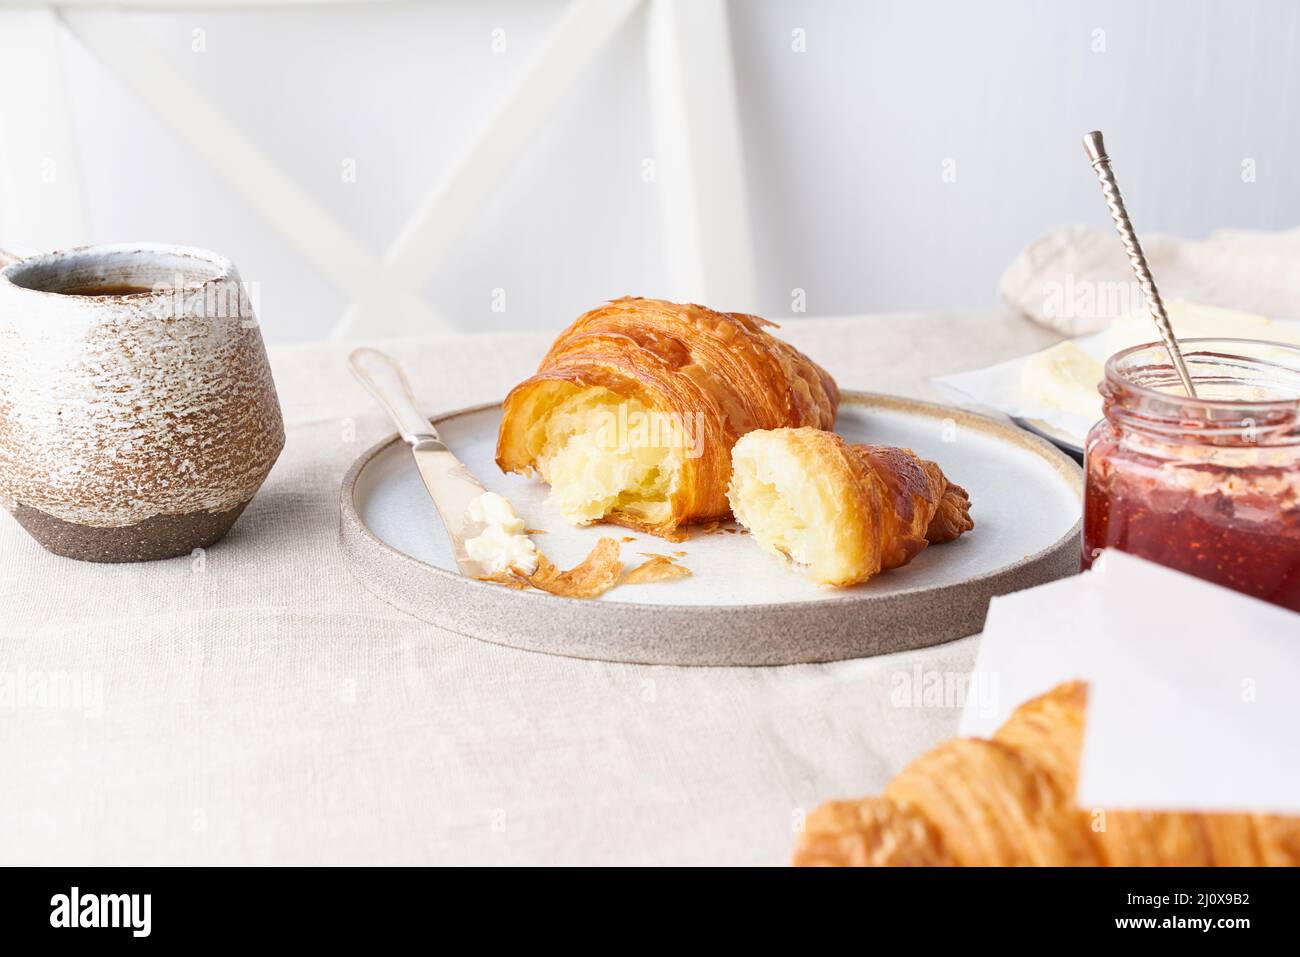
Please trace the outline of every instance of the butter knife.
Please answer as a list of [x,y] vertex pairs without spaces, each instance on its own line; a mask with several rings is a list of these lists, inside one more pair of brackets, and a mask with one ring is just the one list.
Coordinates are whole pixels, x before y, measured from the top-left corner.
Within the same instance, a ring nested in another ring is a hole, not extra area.
[[461,574],[475,578],[483,577],[488,571],[468,556],[465,541],[482,530],[482,523],[472,522],[467,513],[471,502],[486,491],[481,484],[444,444],[435,428],[417,408],[409,381],[397,360],[378,350],[362,346],[349,355],[349,365],[354,376],[388,413],[403,440],[410,446],[420,475],[452,542],[454,556]]

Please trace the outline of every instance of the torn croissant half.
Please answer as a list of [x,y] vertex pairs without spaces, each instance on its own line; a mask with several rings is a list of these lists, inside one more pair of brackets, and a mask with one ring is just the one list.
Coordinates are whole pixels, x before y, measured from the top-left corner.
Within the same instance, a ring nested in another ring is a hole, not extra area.
[[947,480],[939,466],[899,447],[848,444],[834,432],[805,428],[752,431],[738,441],[733,450],[729,499],[735,519],[748,528],[760,547],[793,563],[818,582],[842,587],[864,581],[884,570],[905,565],[929,544],[950,541],[973,528],[967,492]]
[[794,864],[805,866],[1093,866],[1300,866],[1300,818],[1250,813],[1209,813],[1084,809],[1074,803],[1087,701],[1087,685],[1075,680],[1021,705],[990,739],[964,738],[944,741],[900,772],[878,797],[824,804],[810,814],[794,855]]
[[539,475],[551,488],[551,499],[570,523],[583,525],[602,520],[670,538],[684,525],[726,518],[731,447],[740,436],[753,429],[798,426],[832,426],[840,392],[827,372],[766,330],[769,323],[757,317],[650,299],[621,298],[583,315],[558,337],[536,373],[508,394],[498,438],[497,463],[504,471]]

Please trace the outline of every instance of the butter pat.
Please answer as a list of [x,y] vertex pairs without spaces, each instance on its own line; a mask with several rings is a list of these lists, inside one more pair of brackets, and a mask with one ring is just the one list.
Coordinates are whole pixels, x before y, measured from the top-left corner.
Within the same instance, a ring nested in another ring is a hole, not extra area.
[[1032,356],[1022,368],[1021,389],[1025,396],[1050,408],[1096,421],[1102,417],[1102,400],[1097,388],[1104,375],[1103,364],[1071,341],[1067,340]]
[[524,532],[524,522],[516,513],[508,500],[495,492],[485,492],[470,502],[466,513],[469,521],[485,526],[479,535],[465,541],[468,557],[483,566],[489,574],[498,574],[513,568],[524,574],[532,575],[538,567],[538,557],[535,545]]

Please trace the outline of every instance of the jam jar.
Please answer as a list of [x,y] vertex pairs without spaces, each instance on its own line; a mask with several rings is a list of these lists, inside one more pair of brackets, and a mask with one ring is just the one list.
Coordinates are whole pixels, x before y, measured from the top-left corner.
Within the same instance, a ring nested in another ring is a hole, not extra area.
[[1180,343],[1198,397],[1188,398],[1162,344],[1150,344],[1125,350],[1108,359],[1101,388],[1105,418],[1094,426],[1087,439],[1082,565],[1086,569],[1103,548],[1116,548],[1300,613],[1300,346],[1232,339],[1187,339]]

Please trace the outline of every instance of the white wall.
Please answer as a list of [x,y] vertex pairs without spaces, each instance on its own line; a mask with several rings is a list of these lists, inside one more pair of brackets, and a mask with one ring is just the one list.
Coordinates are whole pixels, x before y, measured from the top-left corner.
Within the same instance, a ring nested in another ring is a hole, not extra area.
[[[775,314],[792,286],[808,287],[809,311],[967,309],[996,303],[995,284],[1002,269],[1028,241],[1055,225],[1082,221],[1111,229],[1093,172],[1082,156],[1081,136],[1101,128],[1137,229],[1199,237],[1220,226],[1283,228],[1300,224],[1300,56],[1300,4],[1270,0],[1092,0],[1088,2],[892,0],[872,3],[740,4],[735,24],[748,144],[764,303]],[[807,54],[790,55],[788,37],[791,24],[807,29]],[[1256,160],[1257,181],[1243,184],[1241,163]],[[955,160],[956,182],[943,182],[941,163]]]
[[[1300,87],[1300,6],[1283,0],[1163,0],[1077,3],[882,0],[878,2],[733,2],[730,6],[762,311],[776,318],[790,314],[792,289],[804,289],[809,313],[990,308],[999,272],[1026,242],[1060,222],[1108,222],[1078,139],[1094,126],[1104,130],[1138,228],[1199,236],[1219,226],[1282,228],[1300,223],[1300,124],[1294,98]],[[148,11],[130,15],[170,64],[241,125],[266,153],[378,255],[490,110],[564,5],[558,0],[434,0],[306,10]],[[558,326],[599,300],[627,292],[666,295],[655,184],[642,181],[642,161],[653,156],[645,77],[645,14],[636,14],[519,161],[477,223],[424,291],[465,330]],[[211,247],[230,254],[261,290],[262,323],[269,340],[285,342],[322,337],[342,312],[347,298],[252,213],[208,168],[222,159],[220,142],[200,156],[176,140],[76,39],[64,38],[61,46],[90,240],[161,239]],[[21,131],[0,124],[0,201],[0,244],[60,245],[29,191],[68,188],[43,179],[37,164],[6,159],[41,152],[14,148]],[[1241,181],[1244,159],[1256,161],[1256,182]],[[356,160],[356,182],[341,176],[344,160]],[[492,311],[495,289],[505,289],[505,312]],[[505,30],[505,52],[491,49],[495,29]],[[205,52],[192,51],[196,28],[204,31]]]

